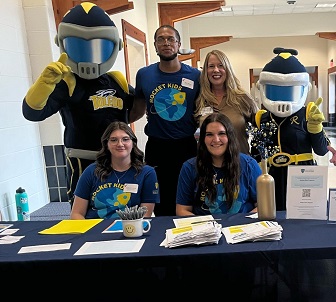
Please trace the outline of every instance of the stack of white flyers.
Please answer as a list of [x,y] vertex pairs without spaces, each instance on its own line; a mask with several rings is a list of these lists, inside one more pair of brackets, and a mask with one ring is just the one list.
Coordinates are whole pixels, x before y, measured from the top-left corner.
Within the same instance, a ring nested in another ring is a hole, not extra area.
[[227,243],[232,244],[247,241],[267,241],[280,240],[282,237],[282,228],[277,222],[271,221],[260,221],[255,223],[225,227],[222,229],[222,233],[223,233],[226,239]]
[[222,235],[222,225],[217,223],[216,221],[207,221],[188,225],[183,227],[179,227],[166,230],[166,237],[164,245],[169,248],[188,245],[202,245],[217,244]]

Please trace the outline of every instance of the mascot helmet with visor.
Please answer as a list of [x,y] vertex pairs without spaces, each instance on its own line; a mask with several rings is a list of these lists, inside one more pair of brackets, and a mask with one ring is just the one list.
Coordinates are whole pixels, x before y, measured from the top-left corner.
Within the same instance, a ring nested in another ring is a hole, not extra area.
[[123,47],[123,43],[119,36],[118,31],[114,23],[106,12],[95,4],[88,2],[84,2],[69,10],[64,16],[58,27],[58,33],[55,38],[55,42],[60,48],[61,53],[65,52],[68,56],[68,60],[67,64],[71,67],[72,71],[80,77],[86,79],[95,79],[109,71],[115,62],[118,53]]
[[286,49],[278,47],[273,49],[273,52],[278,55],[265,65],[261,72],[257,83],[257,87],[260,91],[261,102],[265,108],[278,117],[286,117],[292,115],[304,106],[308,93],[311,87],[309,79],[309,75],[305,68],[298,60],[295,56],[299,53],[293,49]]

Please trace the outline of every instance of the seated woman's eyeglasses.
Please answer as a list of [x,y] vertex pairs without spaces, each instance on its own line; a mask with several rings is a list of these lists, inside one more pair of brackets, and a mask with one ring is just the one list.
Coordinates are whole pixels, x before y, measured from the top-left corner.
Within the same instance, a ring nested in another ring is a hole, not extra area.
[[167,43],[168,44],[172,44],[177,42],[179,42],[175,39],[176,38],[171,36],[166,38],[162,37],[158,37],[156,40],[156,43],[159,45],[163,45]]
[[116,145],[120,142],[119,141],[121,141],[121,143],[125,145],[130,143],[132,141],[131,138],[127,137],[124,137],[120,139],[116,138],[111,138],[108,140],[112,145]]

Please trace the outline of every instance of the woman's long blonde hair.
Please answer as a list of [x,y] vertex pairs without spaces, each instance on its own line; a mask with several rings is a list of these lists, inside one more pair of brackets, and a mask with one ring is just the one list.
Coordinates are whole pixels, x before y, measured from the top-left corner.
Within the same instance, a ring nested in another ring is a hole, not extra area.
[[255,103],[253,99],[248,92],[244,90],[239,80],[236,76],[233,70],[229,60],[227,56],[223,52],[219,50],[211,50],[206,56],[200,78],[200,93],[196,101],[196,107],[194,116],[197,121],[201,114],[201,110],[205,107],[209,106],[212,108],[216,107],[217,101],[215,96],[211,89],[212,87],[207,75],[207,68],[210,55],[215,55],[223,65],[226,72],[226,79],[224,83],[224,88],[226,92],[226,103],[228,106],[235,107],[244,117],[248,118],[258,110],[257,104]]

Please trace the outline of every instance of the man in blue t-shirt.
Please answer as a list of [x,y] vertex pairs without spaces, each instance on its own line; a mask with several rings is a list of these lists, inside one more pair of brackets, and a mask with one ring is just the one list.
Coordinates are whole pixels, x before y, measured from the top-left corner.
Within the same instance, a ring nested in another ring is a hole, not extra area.
[[[176,191],[179,172],[184,161],[196,155],[197,143],[194,136],[197,126],[193,116],[195,105],[195,101],[199,92],[199,79],[200,73],[198,69],[180,62],[177,56],[181,43],[179,32],[173,27],[169,25],[163,25],[157,29],[154,35],[154,46],[161,61],[142,68],[137,73],[136,78],[135,97],[137,101],[134,106],[142,106],[147,115],[147,123],[145,127],[145,133],[148,137],[145,149],[145,159],[147,164],[155,167],[160,187],[160,204],[156,205],[154,212],[156,216],[176,215]],[[136,119],[139,117],[133,117],[131,112],[131,119]],[[133,112],[141,112],[140,109]]]

